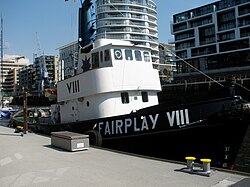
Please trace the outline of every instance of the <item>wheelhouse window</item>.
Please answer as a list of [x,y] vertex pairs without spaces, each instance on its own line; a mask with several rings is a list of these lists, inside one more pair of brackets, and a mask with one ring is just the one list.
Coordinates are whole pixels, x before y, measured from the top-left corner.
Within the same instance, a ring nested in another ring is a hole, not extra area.
[[121,95],[121,99],[123,104],[125,104],[129,103],[129,97],[128,92],[122,92]]
[[146,62],[150,62],[150,57],[149,52],[145,52],[143,53],[144,55],[144,61]]
[[100,67],[99,66],[99,52],[95,52],[97,53],[93,53],[92,56],[92,69]]
[[120,49],[114,49],[114,55],[116,60],[122,60],[123,56],[122,58],[122,50]]
[[103,51],[101,51],[100,54],[100,61],[102,64],[103,60]]
[[141,51],[135,50],[135,60],[138,61],[142,61],[142,58]]
[[132,51],[131,49],[125,49],[125,56],[126,60],[128,60],[132,61],[133,60]]
[[142,98],[143,103],[144,102],[148,102],[148,93],[146,92],[141,92]]
[[108,49],[104,51],[104,60],[105,62],[110,61],[110,51]]

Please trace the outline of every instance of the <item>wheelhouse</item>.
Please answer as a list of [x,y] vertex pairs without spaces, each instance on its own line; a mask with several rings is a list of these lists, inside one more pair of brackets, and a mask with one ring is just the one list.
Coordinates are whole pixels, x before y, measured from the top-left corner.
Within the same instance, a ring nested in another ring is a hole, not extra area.
[[115,47],[107,49],[105,48],[101,48],[92,51],[90,59],[90,69],[101,68],[106,67],[110,67],[114,65],[114,63],[127,62],[143,62],[150,63],[151,59],[150,52],[145,50],[146,49],[134,48],[126,48],[118,46],[113,46]]

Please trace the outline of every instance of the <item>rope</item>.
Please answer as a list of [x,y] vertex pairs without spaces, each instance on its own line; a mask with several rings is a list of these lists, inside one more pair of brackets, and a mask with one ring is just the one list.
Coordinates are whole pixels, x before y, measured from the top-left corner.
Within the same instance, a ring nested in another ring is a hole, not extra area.
[[234,84],[241,87],[242,88],[249,92],[250,92],[250,90],[242,85],[235,82]]

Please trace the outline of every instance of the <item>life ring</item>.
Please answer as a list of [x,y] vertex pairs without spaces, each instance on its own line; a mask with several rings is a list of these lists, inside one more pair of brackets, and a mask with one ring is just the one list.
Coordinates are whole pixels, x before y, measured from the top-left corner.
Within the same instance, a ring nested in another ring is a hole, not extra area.
[[119,50],[115,50],[115,55],[116,59],[121,59],[122,57],[121,51]]
[[28,114],[29,119],[30,118],[34,118],[34,114],[31,110]]

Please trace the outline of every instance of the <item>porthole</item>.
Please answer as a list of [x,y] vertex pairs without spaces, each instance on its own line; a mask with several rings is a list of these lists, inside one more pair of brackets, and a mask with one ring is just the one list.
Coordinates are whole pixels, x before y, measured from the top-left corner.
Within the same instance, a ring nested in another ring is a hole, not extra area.
[[116,61],[117,60],[121,60],[122,58],[122,53],[121,49],[114,49],[114,53]]

